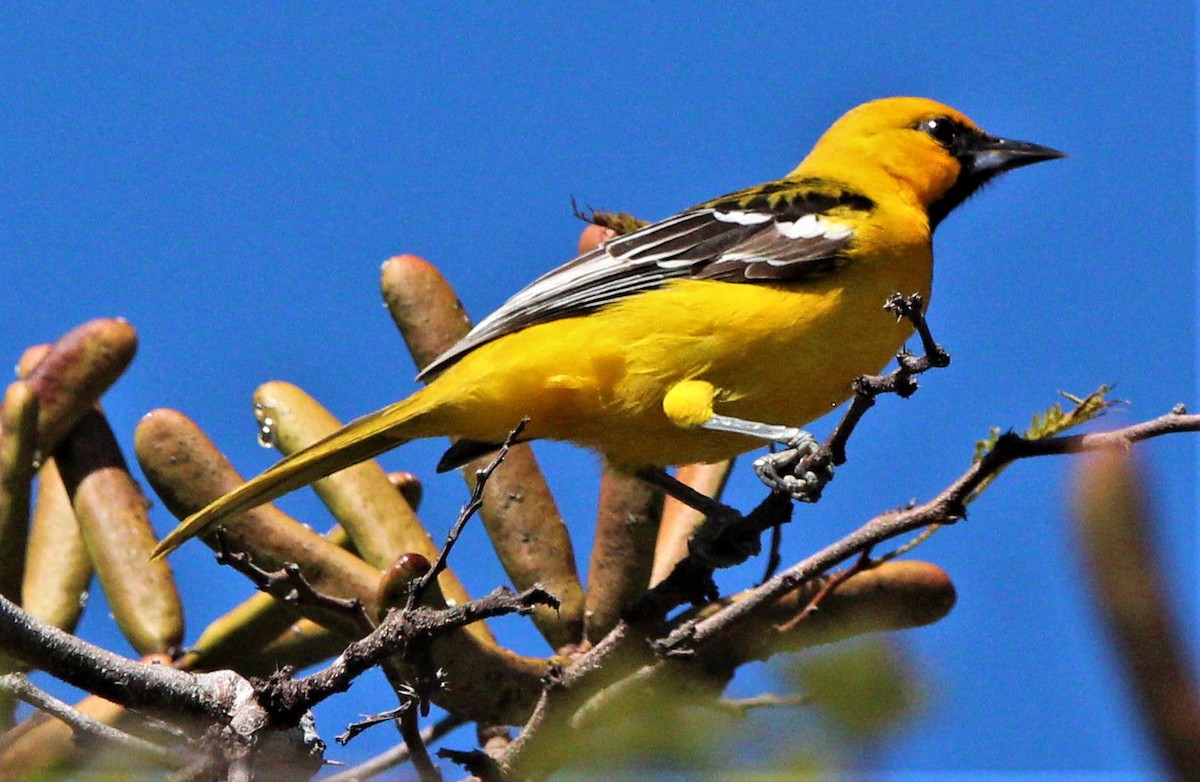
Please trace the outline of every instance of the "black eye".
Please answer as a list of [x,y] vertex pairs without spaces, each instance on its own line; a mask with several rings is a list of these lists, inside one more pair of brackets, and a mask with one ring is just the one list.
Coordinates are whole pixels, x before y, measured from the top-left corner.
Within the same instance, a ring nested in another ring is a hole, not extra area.
[[956,145],[967,133],[967,129],[959,123],[946,117],[936,117],[920,121],[914,128],[927,134],[943,146],[952,150]]

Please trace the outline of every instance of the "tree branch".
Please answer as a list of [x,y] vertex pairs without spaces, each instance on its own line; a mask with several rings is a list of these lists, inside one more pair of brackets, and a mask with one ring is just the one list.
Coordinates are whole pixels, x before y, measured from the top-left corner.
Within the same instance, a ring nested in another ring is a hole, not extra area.
[[884,513],[870,520],[856,531],[787,569],[754,590],[752,595],[691,626],[677,628],[667,639],[667,646],[698,646],[737,623],[801,583],[886,540],[934,524],[950,524],[965,516],[965,502],[978,487],[1010,463],[1021,459],[1113,448],[1126,448],[1142,440],[1174,433],[1200,431],[1200,415],[1189,415],[1181,404],[1170,412],[1153,420],[1110,431],[1030,440],[1011,433],[1000,436],[993,449],[932,500],[906,509]]

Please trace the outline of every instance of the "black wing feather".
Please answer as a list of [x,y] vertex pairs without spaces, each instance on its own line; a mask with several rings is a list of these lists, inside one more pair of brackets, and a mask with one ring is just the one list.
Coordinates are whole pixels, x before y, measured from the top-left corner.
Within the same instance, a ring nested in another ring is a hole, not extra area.
[[[612,240],[541,276],[477,325],[464,338],[426,367],[419,377],[426,378],[441,371],[481,344],[539,323],[585,314],[627,297],[660,287],[672,279],[698,279],[742,283],[794,281],[829,272],[844,263],[853,235],[846,226],[846,210],[869,211],[874,205],[862,196],[829,190],[828,182],[818,192],[806,188],[807,182],[793,183],[788,187],[773,185],[768,191],[758,188],[726,196]],[[840,210],[834,220],[821,222],[832,208]],[[807,219],[806,231],[797,231],[796,222]]]

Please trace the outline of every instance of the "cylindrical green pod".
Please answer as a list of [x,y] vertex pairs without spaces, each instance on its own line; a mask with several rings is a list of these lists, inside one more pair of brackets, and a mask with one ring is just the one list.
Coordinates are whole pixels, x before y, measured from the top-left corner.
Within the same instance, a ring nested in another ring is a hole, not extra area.
[[51,625],[72,633],[83,610],[93,569],[75,514],[58,469],[56,459],[45,460],[38,473],[38,487],[25,559],[26,563],[22,592],[22,607],[32,615]]
[[102,413],[94,409],[83,416],[57,451],[58,464],[88,551],[115,618],[126,638],[140,654],[176,653],[183,637],[182,604],[168,564],[163,560],[149,561],[157,541],[148,517],[148,503],[130,474],[112,431]]
[[16,381],[7,388],[0,411],[0,593],[19,603],[29,522],[31,487],[37,441],[38,398],[31,387],[23,381]]

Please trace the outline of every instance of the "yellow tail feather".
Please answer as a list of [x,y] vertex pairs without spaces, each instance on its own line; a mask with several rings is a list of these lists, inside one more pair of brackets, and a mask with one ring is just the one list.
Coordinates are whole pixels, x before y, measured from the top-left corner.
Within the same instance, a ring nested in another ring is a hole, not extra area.
[[238,514],[274,500],[294,490],[378,455],[412,439],[438,433],[414,426],[421,415],[429,411],[428,396],[419,393],[374,413],[358,418],[331,435],[285,458],[253,479],[222,496],[182,521],[180,525],[161,541],[152,554],[152,559],[158,559],[173,551],[189,539]]

